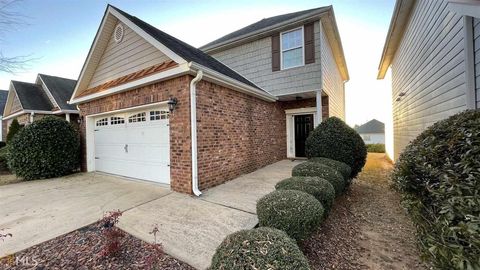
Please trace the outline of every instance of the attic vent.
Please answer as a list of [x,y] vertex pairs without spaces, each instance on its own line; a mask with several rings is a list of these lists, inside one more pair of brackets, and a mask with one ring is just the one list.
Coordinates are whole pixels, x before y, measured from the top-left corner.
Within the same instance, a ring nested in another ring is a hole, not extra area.
[[122,41],[124,33],[124,29],[122,24],[118,24],[115,29],[114,32],[114,39],[116,43],[118,43]]

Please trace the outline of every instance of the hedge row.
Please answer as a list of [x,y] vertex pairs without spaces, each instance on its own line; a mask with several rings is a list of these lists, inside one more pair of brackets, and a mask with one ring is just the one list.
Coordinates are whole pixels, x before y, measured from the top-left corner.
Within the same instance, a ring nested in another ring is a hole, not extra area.
[[262,197],[257,203],[257,212],[260,229],[249,230],[237,232],[227,237],[218,248],[212,260],[211,269],[309,269],[308,262],[296,244],[310,237],[318,228],[328,215],[331,210],[335,197],[342,194],[353,178],[361,171],[366,159],[366,148],[361,137],[338,118],[330,118],[313,131],[307,140],[307,153],[311,159],[294,167],[292,171],[292,177],[281,181],[275,186],[276,190]]
[[480,111],[476,110],[457,114],[445,120],[436,123],[422,133],[406,147],[395,166],[393,178],[396,187],[403,195],[403,204],[407,209],[416,225],[418,234],[418,242],[425,256],[439,269],[480,269],[480,141]]

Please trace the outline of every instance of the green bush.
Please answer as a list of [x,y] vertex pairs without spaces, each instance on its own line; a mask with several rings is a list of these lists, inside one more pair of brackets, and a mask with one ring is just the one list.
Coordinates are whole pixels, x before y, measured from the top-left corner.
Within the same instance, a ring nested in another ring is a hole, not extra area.
[[285,231],[289,236],[299,241],[303,241],[314,232],[323,220],[324,209],[321,203],[313,196],[304,192],[293,190],[276,190],[262,197],[257,203],[257,213],[260,227],[271,227]]
[[70,123],[57,117],[50,116],[34,122],[21,130],[12,140],[9,144],[9,153],[8,158],[9,166],[15,173],[18,176],[28,180],[57,177],[71,173],[79,168],[80,160],[80,143],[78,134]]
[[367,152],[376,153],[385,153],[385,144],[367,144]]
[[347,181],[350,179],[351,171],[351,167],[346,164],[342,162],[327,158],[321,157],[315,157],[308,160],[312,162],[317,162],[328,166],[335,169],[336,170],[341,173],[345,180]]
[[20,125],[17,119],[14,119],[10,125],[6,138],[6,141],[9,142],[13,139],[13,137],[24,127]]
[[304,192],[312,195],[321,203],[325,210],[325,217],[329,213],[332,207],[335,196],[335,190],[332,184],[326,180],[318,177],[290,177],[292,178],[285,179],[277,183],[275,187],[278,190],[296,190]]
[[403,193],[403,203],[411,215],[418,232],[418,239],[425,256],[431,260],[439,269],[480,269],[480,130],[480,110],[460,113],[436,123],[422,133],[406,147],[395,166],[393,177],[395,187]]
[[306,270],[310,269],[307,260],[294,241],[285,232],[272,228],[262,227],[255,229],[238,231],[226,237],[217,249],[212,259],[210,270],[233,270],[256,269],[275,269]]
[[307,161],[295,166],[292,170],[292,176],[302,176],[319,177],[324,179],[328,181],[334,186],[335,192],[337,196],[341,194],[344,191],[346,183],[341,173],[334,169],[328,166],[317,162],[313,162]]
[[6,143],[2,141],[0,141],[0,149],[4,148],[6,145]]
[[7,147],[4,147],[0,149],[0,172],[4,171],[8,171],[7,161],[8,149]]
[[335,117],[330,117],[315,128],[310,134],[306,141],[306,154],[308,158],[319,157],[324,157],[342,162],[350,166],[352,171],[350,177],[355,178],[362,169],[366,162],[367,150],[365,144],[359,134],[340,119]]

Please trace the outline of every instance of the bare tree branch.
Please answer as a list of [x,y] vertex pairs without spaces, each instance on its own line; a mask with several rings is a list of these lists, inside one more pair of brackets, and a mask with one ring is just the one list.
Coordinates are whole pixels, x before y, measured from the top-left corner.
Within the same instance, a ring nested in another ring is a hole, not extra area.
[[[0,41],[3,40],[3,36],[5,32],[13,30],[17,27],[21,25],[26,25],[26,17],[23,15],[15,11],[14,10],[21,1],[22,0],[0,0]],[[13,74],[17,72],[24,71],[28,67],[28,63],[34,59],[29,56],[24,55],[22,56],[5,56],[0,50],[0,72],[12,73]]]
[[14,74],[18,72],[26,70],[28,68],[29,64],[29,63],[34,59],[29,56],[20,56],[8,57],[4,56],[0,51],[0,72],[4,72]]

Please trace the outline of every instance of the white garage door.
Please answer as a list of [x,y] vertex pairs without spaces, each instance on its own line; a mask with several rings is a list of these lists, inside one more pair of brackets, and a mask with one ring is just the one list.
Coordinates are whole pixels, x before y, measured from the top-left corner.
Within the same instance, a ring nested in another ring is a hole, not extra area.
[[95,122],[94,140],[95,146],[95,170],[108,173],[139,179],[153,181],[166,184],[170,184],[170,172],[169,165],[170,161],[169,128],[168,111],[165,109],[154,109],[102,116],[96,117]]

